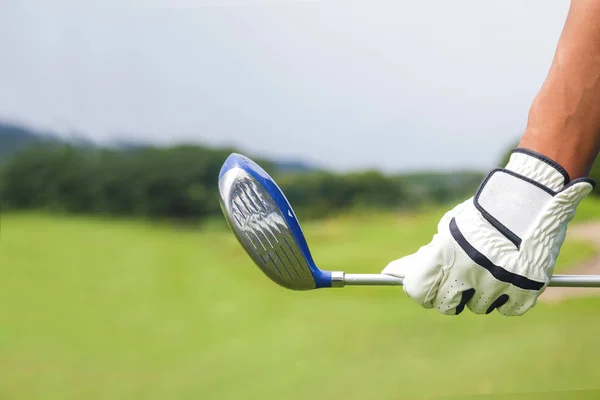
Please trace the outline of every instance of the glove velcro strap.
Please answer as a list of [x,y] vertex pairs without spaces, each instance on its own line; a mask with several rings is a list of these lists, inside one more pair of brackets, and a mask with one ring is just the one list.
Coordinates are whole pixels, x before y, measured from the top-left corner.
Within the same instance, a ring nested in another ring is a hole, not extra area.
[[474,198],[474,203],[485,219],[508,239],[519,247],[523,237],[540,214],[552,200],[557,193],[547,187],[533,180],[506,169],[496,169],[491,172],[480,187]]

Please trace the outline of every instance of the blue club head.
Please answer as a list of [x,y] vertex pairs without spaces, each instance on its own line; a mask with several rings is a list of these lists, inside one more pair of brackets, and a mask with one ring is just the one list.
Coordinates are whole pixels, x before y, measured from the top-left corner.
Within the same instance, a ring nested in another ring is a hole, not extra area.
[[257,164],[245,156],[233,153],[227,159],[221,169],[218,183],[221,208],[229,226],[246,252],[267,277],[281,286],[293,290],[306,290],[332,286],[331,272],[318,269],[313,260],[303,233],[291,205],[273,179]]

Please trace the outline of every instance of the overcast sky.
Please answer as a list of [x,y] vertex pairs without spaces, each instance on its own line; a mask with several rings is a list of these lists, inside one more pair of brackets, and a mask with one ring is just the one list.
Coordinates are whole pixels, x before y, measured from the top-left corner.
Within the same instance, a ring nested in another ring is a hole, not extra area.
[[529,106],[546,75],[569,7],[569,1],[441,1],[226,1],[140,1],[106,0],[96,2],[0,0],[0,119],[22,122],[37,128],[82,132],[98,140],[140,138],[162,144],[180,141],[236,146],[246,153],[302,159],[340,170],[374,167],[387,171],[471,167],[483,169],[492,167],[506,147],[523,133]]

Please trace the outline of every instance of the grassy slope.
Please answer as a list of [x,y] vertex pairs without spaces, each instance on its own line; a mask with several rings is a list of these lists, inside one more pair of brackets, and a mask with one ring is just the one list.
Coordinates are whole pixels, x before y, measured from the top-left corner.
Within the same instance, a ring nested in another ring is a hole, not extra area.
[[[561,274],[568,273],[568,268],[594,256],[598,251],[592,243],[579,240],[570,240],[565,243],[558,258],[555,273]],[[600,219],[600,199],[593,197],[587,197],[579,206],[575,217],[572,224],[583,223]]]
[[575,223],[580,222],[584,222],[592,220],[596,220],[600,219],[600,197],[595,197],[589,196],[582,201],[577,210],[574,220]]
[[[600,389],[600,370],[597,357],[600,352],[600,299],[578,299],[556,305],[541,304],[523,318],[506,318],[499,315],[446,317],[411,304],[399,288],[351,288],[300,293],[287,291],[272,284],[252,265],[228,231],[215,229],[204,233],[175,231],[144,224],[28,215],[3,217],[0,250],[0,397],[15,399],[121,398],[292,399],[363,399],[496,393],[556,391],[552,398],[598,398],[600,392],[568,392],[559,396],[558,391]],[[410,253],[430,238],[442,212],[434,211],[421,216],[392,219],[387,216],[343,218],[304,226],[316,260],[324,268],[377,273],[390,259]]]

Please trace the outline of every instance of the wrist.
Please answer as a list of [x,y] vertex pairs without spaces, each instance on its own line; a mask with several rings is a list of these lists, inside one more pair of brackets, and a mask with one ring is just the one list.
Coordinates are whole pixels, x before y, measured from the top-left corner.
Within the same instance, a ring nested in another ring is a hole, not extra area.
[[582,147],[567,141],[560,147],[553,144],[546,144],[542,141],[533,139],[530,134],[523,137],[518,146],[520,148],[529,150],[553,160],[563,168],[571,179],[588,177],[593,163],[596,156],[591,154],[588,149],[582,150]]
[[535,100],[529,112],[527,127],[518,147],[530,150],[543,155],[561,165],[568,173],[571,179],[583,178],[588,177],[592,166],[598,154],[600,136],[598,132],[598,121],[590,121],[587,117],[576,110],[571,110],[560,107],[555,102],[549,101],[548,96],[542,91]]

